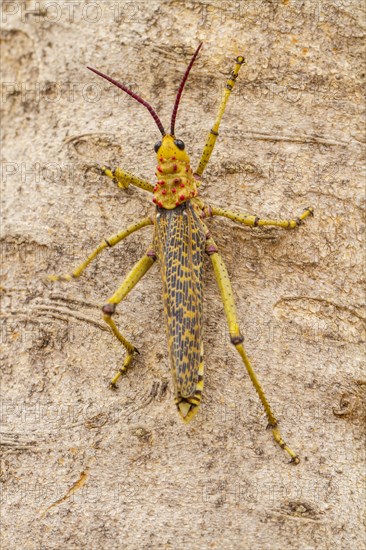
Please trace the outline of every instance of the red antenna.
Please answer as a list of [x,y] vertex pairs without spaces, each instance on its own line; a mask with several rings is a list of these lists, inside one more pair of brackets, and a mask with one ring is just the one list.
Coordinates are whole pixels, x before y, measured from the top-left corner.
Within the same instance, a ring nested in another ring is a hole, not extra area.
[[86,67],[90,70],[101,77],[105,79],[116,86],[124,91],[140,103],[146,107],[152,116],[158,127],[163,137],[166,133],[162,124],[156,112],[151,105],[124,85],[120,83],[114,79],[102,73],[97,70],[90,67]]
[[200,43],[193,56],[188,67],[187,68],[179,87],[176,98],[172,114],[171,123],[171,134],[174,135],[176,117],[181,96],[187,79],[192,66],[197,56],[202,45],[202,43]]

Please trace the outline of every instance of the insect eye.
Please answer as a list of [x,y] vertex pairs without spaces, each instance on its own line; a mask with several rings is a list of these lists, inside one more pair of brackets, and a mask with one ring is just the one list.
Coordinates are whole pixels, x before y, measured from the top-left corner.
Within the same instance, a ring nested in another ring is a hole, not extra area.
[[155,143],[154,148],[155,152],[157,153],[162,144],[162,143],[163,142],[159,141]]
[[174,141],[175,145],[181,150],[184,150],[185,146],[184,142],[181,140],[178,139]]

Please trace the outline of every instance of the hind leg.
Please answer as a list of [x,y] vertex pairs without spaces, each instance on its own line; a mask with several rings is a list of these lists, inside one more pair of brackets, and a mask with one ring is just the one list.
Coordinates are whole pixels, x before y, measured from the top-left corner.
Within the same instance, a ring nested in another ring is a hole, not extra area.
[[296,453],[294,453],[283,439],[278,428],[278,422],[273,413],[262,388],[252,367],[242,344],[243,338],[240,333],[235,305],[231,285],[226,267],[221,257],[218,253],[218,249],[214,250],[214,244],[212,240],[211,248],[209,253],[213,266],[216,279],[220,290],[225,312],[228,321],[231,344],[232,343],[240,355],[256,391],[262,404],[268,419],[268,427],[272,429],[273,436],[276,442],[291,458],[291,462],[298,464],[300,461]]

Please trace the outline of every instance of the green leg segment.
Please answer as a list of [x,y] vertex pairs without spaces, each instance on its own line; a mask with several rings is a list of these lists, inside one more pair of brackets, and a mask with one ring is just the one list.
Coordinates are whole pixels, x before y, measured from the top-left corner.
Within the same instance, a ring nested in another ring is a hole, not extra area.
[[110,386],[115,387],[116,383],[120,376],[126,372],[131,363],[135,353],[139,352],[121,333],[112,318],[116,308],[116,305],[120,303],[140,280],[154,263],[156,258],[155,254],[153,250],[149,250],[143,258],[138,261],[126,277],[122,284],[118,289],[102,308],[104,321],[108,324],[113,333],[127,351],[127,355],[121,368],[113,378]]
[[264,392],[259,382],[247,356],[244,348],[242,344],[243,338],[240,333],[236,309],[234,301],[232,289],[226,267],[221,257],[211,244],[210,249],[208,250],[213,266],[215,275],[220,291],[229,327],[230,338],[232,343],[236,348],[241,357],[256,391],[265,410],[266,415],[275,440],[291,457],[291,462],[298,464],[300,461],[296,454],[287,445],[282,438],[278,428],[278,422],[273,414]]
[[130,226],[117,234],[113,235],[102,241],[96,249],[89,255],[85,261],[81,264],[70,274],[56,275],[52,275],[48,276],[48,280],[53,281],[57,281],[61,280],[68,281],[74,278],[78,278],[86,268],[96,257],[101,251],[108,247],[112,247],[131,234],[136,231],[144,227],[149,225],[153,225],[153,220],[149,217],[148,217]]
[[198,166],[194,175],[201,177],[207,165],[215,145],[218,135],[219,128],[226,106],[228,100],[232,90],[233,90],[241,65],[245,63],[244,57],[240,56],[236,58],[236,63],[227,82],[226,86],[215,122],[207,138]]
[[292,229],[298,226],[309,216],[313,216],[313,208],[307,207],[300,216],[293,219],[281,220],[262,219],[253,215],[246,215],[229,210],[216,207],[211,207],[210,212],[210,216],[223,216],[228,218],[235,222],[254,227],[273,226]]
[[101,169],[103,174],[107,176],[117,183],[119,188],[127,189],[130,184],[134,185],[152,193],[154,192],[154,185],[143,179],[136,176],[117,167],[114,171],[107,167],[103,165]]

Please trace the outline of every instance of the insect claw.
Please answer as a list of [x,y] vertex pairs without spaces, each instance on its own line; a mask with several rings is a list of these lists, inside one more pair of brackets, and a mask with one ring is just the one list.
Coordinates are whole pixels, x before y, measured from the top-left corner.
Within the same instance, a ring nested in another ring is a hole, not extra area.
[[113,390],[113,391],[117,390],[117,386],[116,383],[112,382],[110,382],[109,385],[109,389]]
[[297,465],[301,462],[299,457],[297,456],[292,457],[289,461],[289,464],[293,463],[293,464]]
[[134,353],[137,353],[139,356],[140,354],[139,350],[135,347],[134,348]]

